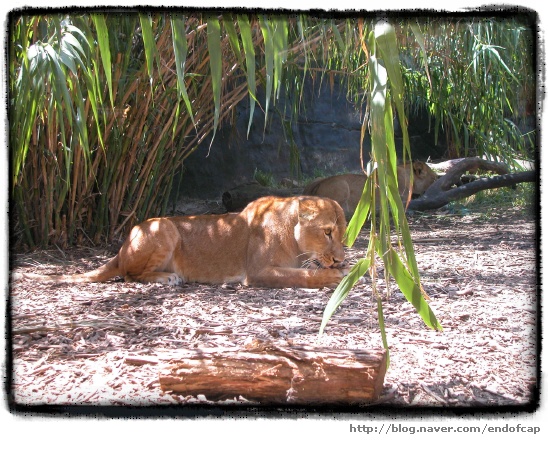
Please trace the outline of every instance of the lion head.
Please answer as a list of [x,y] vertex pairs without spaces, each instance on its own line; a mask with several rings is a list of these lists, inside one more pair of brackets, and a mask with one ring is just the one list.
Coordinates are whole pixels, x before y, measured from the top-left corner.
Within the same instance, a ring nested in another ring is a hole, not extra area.
[[337,202],[327,198],[310,197],[304,196],[299,198],[298,222],[294,229],[294,233],[300,253],[300,259],[304,265],[313,262],[323,268],[336,268],[345,266],[345,255],[342,241],[346,226],[344,212]]
[[424,193],[438,178],[438,176],[426,163],[419,161],[414,161],[412,165],[413,167],[413,194],[419,195]]

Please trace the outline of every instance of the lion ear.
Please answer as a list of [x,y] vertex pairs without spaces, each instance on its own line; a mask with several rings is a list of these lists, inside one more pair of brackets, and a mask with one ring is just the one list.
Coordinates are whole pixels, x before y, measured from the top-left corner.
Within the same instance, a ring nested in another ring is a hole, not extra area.
[[299,199],[299,220],[306,220],[310,221],[314,219],[317,215],[318,211],[318,207],[317,202],[313,199]]

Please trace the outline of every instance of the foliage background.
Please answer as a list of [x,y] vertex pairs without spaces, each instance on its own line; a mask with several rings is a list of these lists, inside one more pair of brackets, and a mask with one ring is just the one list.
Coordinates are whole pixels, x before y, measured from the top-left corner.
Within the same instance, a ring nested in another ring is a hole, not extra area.
[[[175,174],[198,143],[213,137],[218,126],[230,119],[234,106],[241,101],[250,101],[251,116],[256,104],[268,114],[282,93],[294,100],[284,103],[290,122],[298,116],[304,79],[313,76],[330,83],[338,75],[346,80],[348,99],[367,105],[362,138],[370,137],[371,56],[375,47],[374,18],[365,16],[262,15],[189,13],[128,13],[80,13],[39,15],[12,13],[9,18],[9,63],[10,189],[15,213],[13,230],[16,243],[27,247],[104,242],[127,233],[129,227],[147,217],[164,214]],[[520,120],[535,112],[535,61],[534,14],[520,14],[392,17],[398,48],[389,64],[402,73],[402,98],[406,111],[423,108],[431,114],[433,130],[445,130],[449,157],[476,155],[512,160],[517,157],[531,157],[535,136],[519,131]],[[264,86],[265,98],[256,98],[257,85]]]

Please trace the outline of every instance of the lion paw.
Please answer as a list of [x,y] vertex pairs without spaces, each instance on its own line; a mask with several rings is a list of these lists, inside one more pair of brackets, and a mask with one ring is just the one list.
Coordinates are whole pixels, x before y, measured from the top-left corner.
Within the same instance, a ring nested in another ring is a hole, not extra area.
[[174,273],[171,273],[167,278],[167,282],[164,284],[173,285],[179,285],[184,283],[184,280],[178,275]]
[[339,268],[339,270],[343,275],[344,276],[348,275],[350,271],[350,267],[348,266],[343,267]]

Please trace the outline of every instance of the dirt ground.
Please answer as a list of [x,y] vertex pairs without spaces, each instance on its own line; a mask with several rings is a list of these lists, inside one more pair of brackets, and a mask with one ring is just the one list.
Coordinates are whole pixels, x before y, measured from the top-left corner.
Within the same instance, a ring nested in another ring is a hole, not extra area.
[[[12,360],[7,369],[12,371],[12,400],[21,407],[42,405],[177,406],[225,405],[254,406],[250,400],[242,397],[213,402],[201,395],[185,396],[160,390],[158,375],[162,354],[178,348],[243,347],[254,339],[275,341],[278,345],[308,345],[347,349],[377,349],[382,347],[375,302],[371,297],[370,279],[366,277],[354,288],[329,323],[321,340],[317,337],[324,307],[333,289],[260,289],[237,285],[215,286],[192,284],[174,287],[155,284],[144,285],[117,281],[76,285],[50,284],[27,280],[12,282],[10,296]],[[518,407],[528,409],[536,404],[538,376],[538,335],[537,221],[534,212],[518,208],[461,215],[443,211],[430,214],[416,214],[409,219],[422,281],[443,332],[429,330],[392,281],[390,298],[383,303],[391,362],[384,381],[384,389],[376,405],[384,408],[461,407],[465,409]],[[15,269],[38,273],[75,273],[95,268],[116,253],[117,245],[106,248],[73,248],[11,255]],[[354,247],[346,252],[351,263],[362,256],[367,241],[362,235]],[[198,212],[213,212],[218,205],[203,202]],[[381,270],[380,288],[386,289]]]

